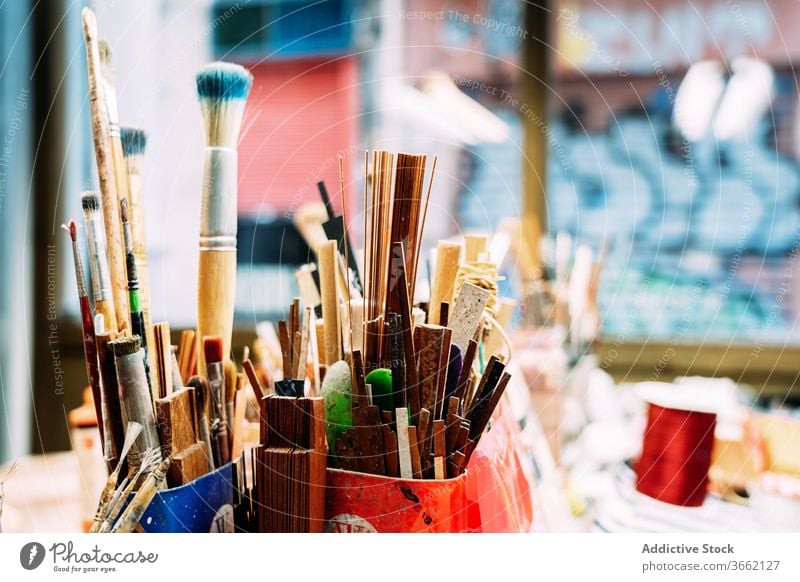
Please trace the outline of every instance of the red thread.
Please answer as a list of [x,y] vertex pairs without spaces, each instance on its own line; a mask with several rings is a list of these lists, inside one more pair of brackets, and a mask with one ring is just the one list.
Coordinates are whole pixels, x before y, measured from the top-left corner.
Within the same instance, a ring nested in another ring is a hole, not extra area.
[[669,408],[650,403],[642,453],[637,466],[637,480],[636,487],[639,492],[664,502],[684,506],[699,506],[703,504],[707,489],[716,422],[716,415],[712,413]]

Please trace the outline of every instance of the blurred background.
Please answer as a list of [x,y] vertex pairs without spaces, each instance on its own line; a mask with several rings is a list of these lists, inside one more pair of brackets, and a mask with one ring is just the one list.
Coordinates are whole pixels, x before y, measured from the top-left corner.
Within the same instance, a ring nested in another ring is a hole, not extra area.
[[[350,224],[361,225],[364,150],[381,148],[425,153],[439,158],[426,231],[427,242],[469,231],[493,233],[509,218],[521,218],[522,237],[533,238],[546,271],[554,260],[553,239],[558,231],[590,246],[604,265],[598,288],[601,334],[595,347],[601,367],[618,379],[670,378],[690,374],[725,377],[751,384],[766,398],[796,401],[800,296],[796,272],[800,245],[798,80],[792,64],[800,55],[800,6],[793,3],[636,0],[522,2],[494,0],[141,0],[90,2],[113,51],[121,122],[148,131],[144,187],[154,320],[168,319],[174,329],[193,327],[203,138],[193,81],[195,72],[209,60],[223,59],[245,64],[255,76],[240,147],[237,335],[252,338],[256,322],[279,317],[297,291],[293,269],[308,261],[310,250],[294,226],[294,213],[305,203],[319,200],[315,182],[325,179],[337,208],[346,207]],[[80,214],[80,191],[96,187],[80,11],[86,1],[0,2],[0,356],[0,461],[29,452],[69,448],[65,411],[75,406],[86,382],[72,264],[61,223]],[[515,297],[524,294],[528,278],[510,263],[502,292]],[[345,195],[339,192],[338,157],[344,159]]]

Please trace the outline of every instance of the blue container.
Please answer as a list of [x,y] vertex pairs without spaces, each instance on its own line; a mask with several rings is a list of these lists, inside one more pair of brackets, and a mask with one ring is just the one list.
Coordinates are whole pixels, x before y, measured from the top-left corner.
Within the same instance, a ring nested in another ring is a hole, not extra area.
[[230,533],[234,532],[233,521],[233,497],[232,466],[230,463],[185,485],[158,492],[140,521],[143,530],[148,533]]

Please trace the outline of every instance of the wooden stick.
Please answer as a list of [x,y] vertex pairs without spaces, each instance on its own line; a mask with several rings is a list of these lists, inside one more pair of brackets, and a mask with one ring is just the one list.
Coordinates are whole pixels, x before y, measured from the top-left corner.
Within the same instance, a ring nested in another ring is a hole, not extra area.
[[480,255],[487,252],[488,244],[488,235],[465,235],[465,262],[470,263],[476,262],[480,259]]
[[282,365],[283,379],[291,379],[293,371],[292,369],[291,342],[289,329],[285,320],[279,320],[279,338],[281,347],[282,359]]
[[445,429],[446,437],[446,450],[448,453],[452,453],[459,427],[462,419],[459,415],[460,399],[454,396],[451,396],[448,403],[447,416]]
[[472,367],[477,351],[478,343],[474,339],[470,339],[467,348],[465,355],[464,353],[462,368],[454,395],[463,401],[465,399],[469,382]]
[[296,371],[294,377],[298,379],[305,379],[307,374],[307,365],[310,329],[311,307],[306,306],[304,310],[302,318],[300,333],[300,346],[297,360]]
[[337,262],[336,257],[336,241],[327,241],[320,248],[319,254],[320,276],[325,337],[325,342],[323,352],[326,365],[331,365],[341,358],[341,336],[339,304],[336,281]]
[[436,325],[440,324],[440,311],[442,302],[452,302],[454,291],[454,286],[459,265],[459,258],[461,251],[460,245],[440,240],[437,245],[435,269],[432,284],[428,318],[428,323]]
[[[401,326],[403,337],[403,343],[405,348],[406,376],[405,383],[408,396],[408,402],[411,406],[412,415],[416,415],[421,407],[418,384],[418,372],[415,365],[416,357],[413,329],[413,321],[411,311],[411,304],[407,278],[404,265],[404,261],[400,261],[398,265],[397,283],[398,289]],[[395,243],[393,251],[402,257],[404,253],[402,243]]]
[[432,437],[433,443],[433,453],[434,457],[444,458],[447,454],[446,445],[446,435],[445,420],[434,420],[433,425]]
[[392,374],[393,399],[395,407],[406,407],[408,402],[408,397],[406,380],[407,376],[406,369],[406,362],[404,340],[404,333],[401,320],[398,314],[388,313],[390,333],[390,366]]
[[419,394],[420,406],[429,410],[435,419],[440,417],[443,403],[444,387],[450,344],[450,329],[426,324],[416,326],[414,333],[415,338],[414,342],[418,350],[416,364],[419,376]]
[[170,456],[181,452],[193,445],[198,439],[198,435],[193,431],[194,419],[194,388],[185,387],[164,398],[156,399],[156,415],[158,423],[160,442],[165,455]]
[[362,356],[360,350],[355,350],[352,354],[352,366],[351,364],[352,376],[353,404],[357,407],[368,405],[367,392],[365,384],[365,377]]
[[[395,411],[396,418],[398,445],[399,467],[400,477],[404,479],[410,479],[414,477],[411,456],[411,447],[409,434],[408,414],[406,408],[397,408]],[[416,440],[414,444],[416,449]]]
[[258,377],[258,375],[252,362],[248,359],[243,362],[243,367],[249,381],[254,390],[257,400],[262,400],[266,395],[266,390],[262,385]]
[[420,458],[419,445],[417,433],[417,428],[411,425],[408,429],[408,439],[413,475],[416,480],[422,478],[422,467]]
[[448,326],[449,318],[449,309],[450,305],[449,302],[441,302],[440,307],[439,324],[446,327]]
[[400,477],[399,470],[397,444],[397,435],[391,429],[388,424],[382,424],[381,427],[383,433],[384,453],[384,463],[387,477]]
[[296,279],[298,284],[298,288],[302,299],[305,304],[313,308],[321,304],[321,298],[312,274],[316,267],[312,264],[307,264],[301,266],[296,272]]
[[509,373],[503,373],[502,377],[488,395],[484,403],[476,405],[471,420],[470,437],[476,441],[480,438],[501,398],[510,379]]
[[434,459],[434,479],[440,480],[445,479],[444,460],[442,456],[435,456]]
[[430,447],[431,412],[423,407],[420,412],[418,419],[417,430],[417,434],[419,450],[419,454],[421,459],[421,465],[424,470],[429,466],[428,459]]
[[104,88],[102,80],[96,17],[92,9],[84,8],[82,12],[83,30],[86,49],[90,108],[92,119],[94,146],[98,172],[99,188],[101,194],[114,305],[118,329],[108,329],[115,332],[129,329],[129,313],[124,251],[119,214],[119,201],[114,173],[113,156],[109,135],[109,120]]

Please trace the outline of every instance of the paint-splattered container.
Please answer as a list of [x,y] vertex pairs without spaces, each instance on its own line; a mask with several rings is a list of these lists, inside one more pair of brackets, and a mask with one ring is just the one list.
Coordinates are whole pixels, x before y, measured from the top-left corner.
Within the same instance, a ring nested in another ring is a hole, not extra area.
[[328,468],[326,499],[326,532],[385,532],[404,533],[434,532],[447,533],[476,532],[529,532],[533,524],[532,477],[526,465],[527,460],[519,445],[519,427],[505,402],[501,402],[491,429],[483,436],[469,462],[465,473],[453,479],[441,480],[400,479]]
[[326,503],[326,532],[464,532],[468,530],[466,487],[467,473],[448,480],[406,479],[392,478],[336,469],[328,469]]
[[230,463],[187,484],[158,492],[140,521],[143,530],[148,533],[233,533],[233,500],[232,467]]

